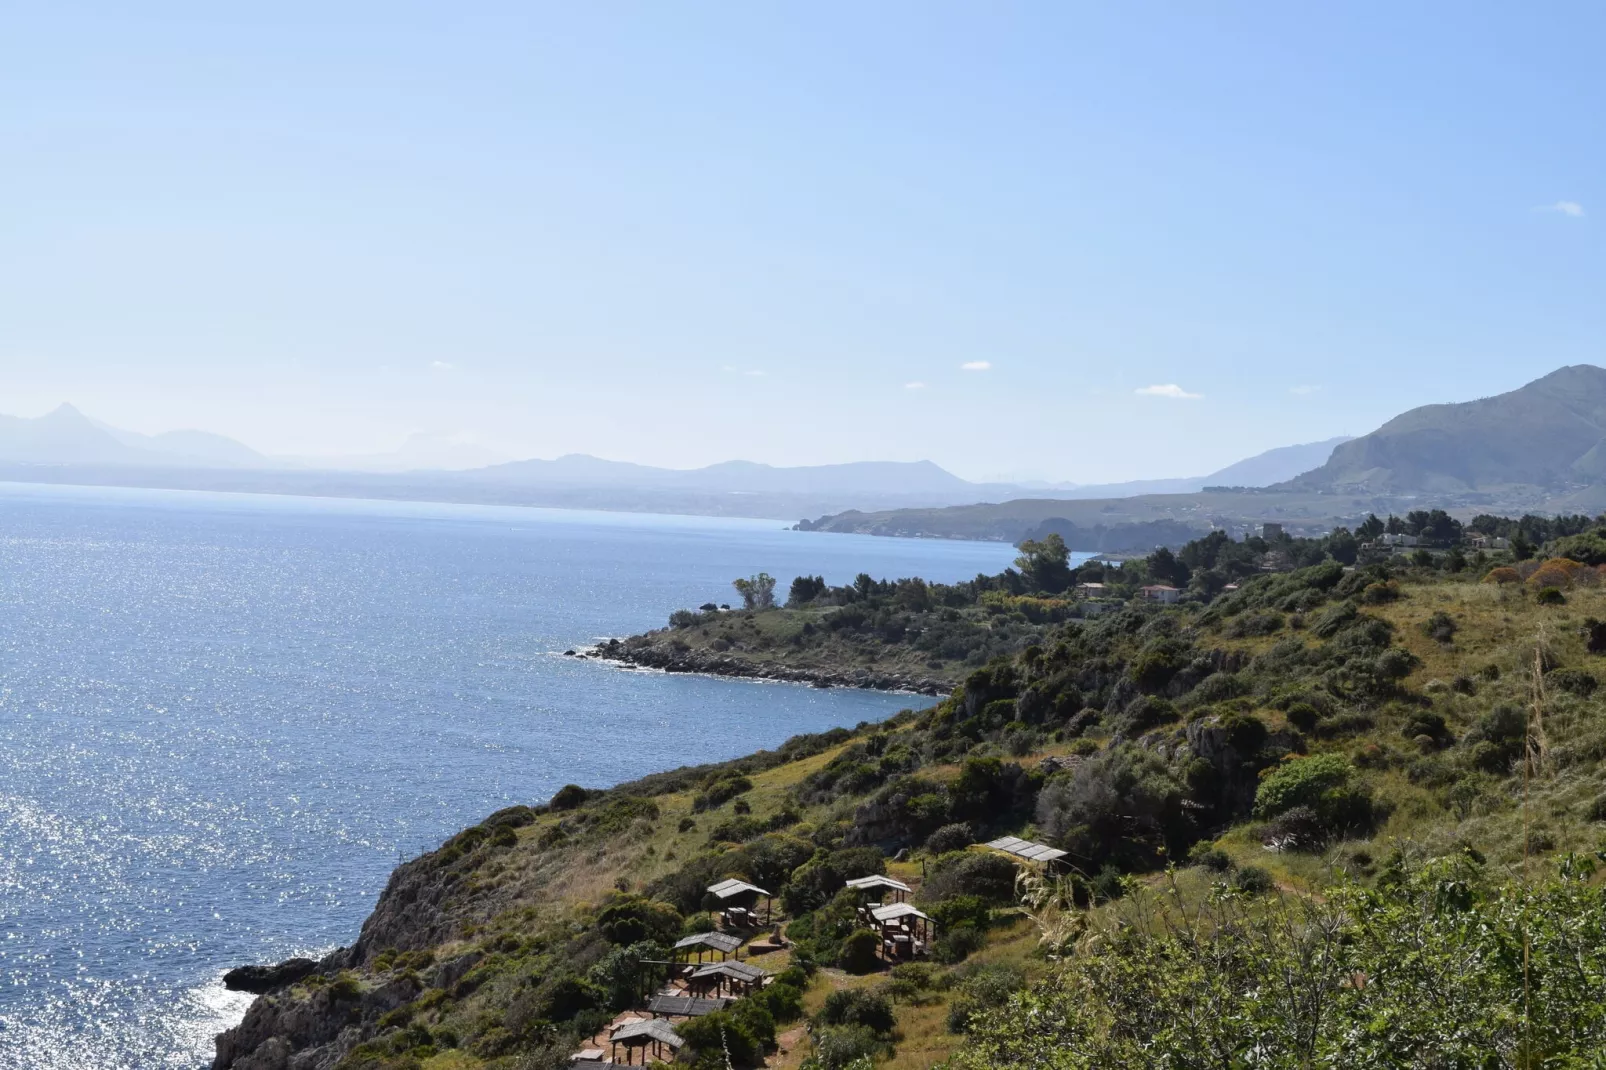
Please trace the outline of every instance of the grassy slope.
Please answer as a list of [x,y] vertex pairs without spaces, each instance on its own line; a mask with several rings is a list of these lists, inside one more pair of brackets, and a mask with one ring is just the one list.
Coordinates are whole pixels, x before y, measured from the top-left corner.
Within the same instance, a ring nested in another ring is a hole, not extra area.
[[[458,936],[430,949],[436,963],[472,949],[490,956],[475,969],[468,991],[428,988],[428,969],[416,969],[426,986],[411,1020],[460,1036],[466,1047],[425,1056],[420,1065],[435,1070],[517,1065],[472,1043],[505,1015],[532,965],[539,933],[548,946],[618,885],[640,890],[707,847],[708,829],[731,816],[735,801],[702,813],[694,812],[695,783],[690,779],[676,791],[654,796],[659,814],[601,834],[583,831],[553,845],[554,827],[573,822],[574,814],[545,813],[517,832],[514,846],[476,849],[456,865],[447,899],[457,905]],[[1412,843],[1432,853],[1462,840],[1476,844],[1498,862],[1516,866],[1523,855],[1523,828],[1515,803],[1522,783],[1515,777],[1468,773],[1459,748],[1424,754],[1400,732],[1410,710],[1398,703],[1377,703],[1375,726],[1356,737],[1310,741],[1310,750],[1354,753],[1370,745],[1383,754],[1363,775],[1392,811],[1367,842],[1347,841],[1318,854],[1274,853],[1261,847],[1252,822],[1225,829],[1216,842],[1239,862],[1268,868],[1284,888],[1317,890],[1345,870],[1362,874],[1394,844]],[[1554,664],[1588,668],[1591,660],[1577,631],[1584,616],[1606,617],[1606,590],[1575,590],[1564,607],[1541,607],[1521,591],[1459,581],[1406,583],[1401,601],[1363,609],[1396,625],[1395,641],[1421,660],[1403,684],[1405,692],[1430,700],[1458,739],[1496,702],[1526,703],[1536,643]],[[1597,701],[1553,691],[1546,710],[1555,772],[1532,789],[1537,839],[1549,852],[1595,846],[1599,831],[1584,816],[1605,785],[1606,730]],[[960,1041],[943,1028],[951,995],[939,990],[920,1003],[898,1006],[899,1040],[893,1067],[933,1066]],[[793,804],[793,790],[845,749],[842,745],[752,774],[753,789],[740,797],[761,820]],[[1019,921],[992,931],[987,948],[973,958],[1033,964],[1034,930]],[[1287,627],[1270,637],[1226,638],[1219,623],[1202,631],[1199,646],[1261,655],[1292,638],[1312,647],[1321,641]],[[879,977],[857,978],[822,969],[807,994],[807,1009],[816,1010],[833,987],[879,983]],[[853,805],[837,801],[805,808],[794,835],[852,816]],[[373,991],[406,972],[406,966],[371,960],[352,973],[361,988]],[[1431,640],[1420,626],[1436,611],[1448,612],[1460,626],[1451,645]],[[1045,736],[1029,753],[1008,758],[1031,770],[1043,755],[1065,753],[1070,742]],[[940,762],[922,766],[920,777],[950,781],[959,766]],[[1478,786],[1476,794],[1455,802],[1448,788],[1458,778]],[[919,885],[920,866],[915,862],[891,865],[891,872]],[[1476,677],[1476,694],[1458,694],[1447,685],[1457,677]],[[1252,713],[1275,729],[1285,724],[1280,711],[1262,707]],[[771,1065],[796,1066],[804,1053],[796,1049],[772,1058]],[[586,805],[593,814],[621,794],[616,791]],[[1088,737],[1107,745],[1110,729],[1100,725]],[[759,961],[775,969],[788,962],[783,953]],[[282,997],[307,999],[317,981]],[[918,733],[915,718],[905,718],[896,732]],[[1497,680],[1477,675],[1488,665],[1500,669]],[[1015,830],[1029,836],[1035,829],[1023,820]],[[1201,875],[1184,875],[1204,887]]]

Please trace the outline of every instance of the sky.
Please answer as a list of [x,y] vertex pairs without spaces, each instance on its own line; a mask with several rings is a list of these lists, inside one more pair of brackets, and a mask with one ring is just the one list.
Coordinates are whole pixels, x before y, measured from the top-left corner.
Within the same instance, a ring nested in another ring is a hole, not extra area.
[[189,426],[229,434],[264,452],[310,455],[391,450],[412,432],[453,434],[516,458],[577,453],[684,468],[738,457],[782,465],[928,458],[964,476],[1093,481],[1202,474],[1270,447],[1366,432],[1407,407],[1501,393],[1567,363],[1601,363],[1606,323],[1604,6],[1597,4],[601,3],[73,4],[0,4],[0,412],[33,417],[67,400],[97,419],[146,433]]

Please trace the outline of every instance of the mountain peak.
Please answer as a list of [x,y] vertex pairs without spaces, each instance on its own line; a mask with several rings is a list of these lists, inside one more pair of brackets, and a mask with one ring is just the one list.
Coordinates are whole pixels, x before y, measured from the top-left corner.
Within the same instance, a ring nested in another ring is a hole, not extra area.
[[1456,493],[1519,485],[1547,486],[1588,481],[1599,460],[1591,454],[1606,436],[1606,369],[1591,365],[1568,365],[1509,392],[1466,402],[1422,406],[1400,414],[1369,434],[1336,447],[1327,464],[1297,479],[1297,484],[1372,490]]

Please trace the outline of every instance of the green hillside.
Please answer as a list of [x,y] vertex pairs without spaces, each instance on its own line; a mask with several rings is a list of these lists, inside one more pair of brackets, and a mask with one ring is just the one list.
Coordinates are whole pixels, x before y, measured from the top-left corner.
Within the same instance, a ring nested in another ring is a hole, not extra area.
[[[1606,817],[1606,720],[1596,693],[1606,635],[1606,589],[1591,564],[1426,551],[1346,568],[1343,539],[1283,546],[1318,562],[1290,572],[1246,575],[1238,590],[1211,595],[1209,578],[1255,569],[1262,550],[1218,539],[1138,564],[1150,573],[1188,567],[1190,598],[1172,607],[1130,601],[1094,619],[1054,621],[1024,646],[969,672],[949,697],[878,724],[812,736],[722,765],[676,770],[600,792],[569,787],[547,804],[503,811],[399,869],[355,945],[326,959],[310,977],[264,996],[220,1045],[219,1067],[252,1070],[284,1055],[342,1068],[557,1068],[638,1002],[674,939],[708,927],[706,887],[731,876],[771,890],[789,947],[767,951],[769,929],[744,934],[743,959],[772,971],[770,987],[680,1029],[696,1065],[814,1066],[966,1066],[1582,1066],[1606,1039],[1605,914],[1590,864]],[[893,874],[939,927],[929,960],[890,969],[864,951],[851,876]],[[1052,843],[1068,852],[1065,879],[1043,882],[980,842],[1006,833]],[[1606,540],[1568,533],[1567,549],[1587,557]],[[1261,982],[1270,969],[1287,981],[1284,999]],[[1525,985],[1544,1005],[1522,1009]]]

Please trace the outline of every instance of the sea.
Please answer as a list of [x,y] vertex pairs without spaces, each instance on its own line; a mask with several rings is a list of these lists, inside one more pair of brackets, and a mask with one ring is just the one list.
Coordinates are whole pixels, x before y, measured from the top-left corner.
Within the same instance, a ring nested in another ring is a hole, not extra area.
[[602,787],[668,767],[731,758],[800,734],[882,718],[925,701],[915,696],[633,671],[563,656],[564,650],[662,625],[673,609],[732,600],[731,579],[765,570],[785,584],[801,573],[847,583],[857,574],[952,581],[1001,570],[1016,553],[1006,544],[794,532],[773,521],[0,483],[0,1068],[14,1070],[199,1070],[210,1065],[215,1034],[237,1022],[250,1000],[221,987],[226,968],[323,953],[353,940],[393,867],[506,804],[541,802],[566,782]]

